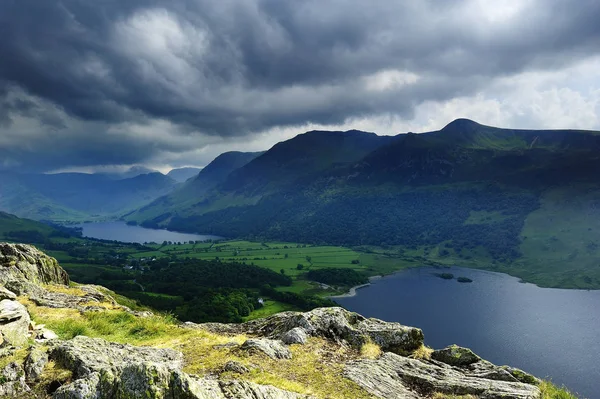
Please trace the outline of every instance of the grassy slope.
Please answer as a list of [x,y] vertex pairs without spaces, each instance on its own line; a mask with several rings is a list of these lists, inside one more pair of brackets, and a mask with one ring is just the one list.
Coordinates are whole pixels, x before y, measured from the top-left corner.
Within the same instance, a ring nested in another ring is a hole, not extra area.
[[592,186],[578,185],[548,190],[542,197],[540,209],[530,214],[527,219],[521,235],[522,241],[521,250],[525,256],[519,263],[524,278],[535,278],[541,285],[569,288],[600,288],[600,188]]
[[53,228],[42,223],[27,219],[20,218],[0,211],[0,240],[7,240],[6,234],[13,231],[36,231],[41,233],[42,235],[47,236],[51,234],[54,230]]

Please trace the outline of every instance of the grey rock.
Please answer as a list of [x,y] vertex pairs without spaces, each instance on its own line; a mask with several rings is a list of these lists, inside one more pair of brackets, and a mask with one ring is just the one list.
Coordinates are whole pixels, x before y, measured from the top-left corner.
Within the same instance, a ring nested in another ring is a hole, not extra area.
[[431,358],[450,365],[457,366],[466,366],[477,362],[482,359],[470,350],[471,349],[461,347],[454,345],[452,345],[440,350],[436,350],[431,354]]
[[308,337],[305,330],[299,327],[296,327],[282,335],[281,339],[284,343],[288,345],[295,344],[306,344]]
[[0,397],[17,397],[31,391],[31,390],[25,381],[25,371],[17,364],[13,362],[7,365],[2,371],[1,374],[3,382],[0,385]]
[[105,311],[105,304],[110,304],[114,308],[119,308],[130,312],[128,308],[118,305],[113,298],[102,293],[96,286],[90,285],[77,286],[85,294],[81,296],[58,292],[49,291],[40,287],[28,289],[28,294],[30,298],[36,305],[53,308],[70,308],[78,310],[82,312],[91,311]]
[[511,375],[519,381],[525,383],[537,385],[541,384],[541,380],[531,374],[527,373],[520,369],[507,366],[501,366],[501,368],[507,371]]
[[15,300],[17,297],[14,293],[2,285],[0,285],[0,300],[8,299],[13,300]]
[[247,367],[240,363],[235,361],[228,361],[223,367],[223,371],[227,372],[231,372],[241,374],[245,374],[249,372],[250,371]]
[[7,344],[18,347],[22,346],[27,343],[29,331],[30,319],[29,313],[23,305],[16,301],[6,299],[1,301],[0,302],[0,332],[5,344]]
[[[11,291],[20,295],[26,293],[27,289],[33,285],[38,284],[47,284],[52,283],[65,285],[69,285],[69,278],[67,273],[60,267],[55,259],[46,255],[31,245],[0,243],[0,283],[4,285]],[[19,291],[15,291],[9,283],[15,281],[24,283],[14,285]]]
[[100,389],[100,382],[101,380],[100,373],[95,372],[90,374],[85,378],[79,379],[71,383],[58,388],[53,395],[53,399],[102,399],[102,393]]
[[360,360],[349,363],[345,368],[344,375],[365,389],[371,394],[381,398],[399,398],[415,399],[429,396],[436,392],[457,395],[473,395],[481,399],[541,399],[541,392],[537,386],[520,382],[501,381],[469,375],[472,372],[461,367],[454,367],[444,363],[435,361],[431,362],[404,357],[391,353],[386,353],[377,360]]
[[253,399],[307,399],[312,397],[304,395],[282,390],[271,386],[260,385],[244,381],[221,381],[219,384],[226,399],[238,399],[242,398]]
[[184,327],[191,328],[200,328],[221,334],[240,334],[244,333],[276,339],[281,339],[286,333],[295,328],[300,327],[309,335],[328,339],[339,343],[346,342],[353,346],[358,347],[369,341],[375,342],[385,351],[389,351],[401,354],[406,354],[420,347],[423,343],[423,332],[417,328],[404,326],[399,323],[386,322],[378,319],[367,318],[339,307],[318,308],[306,313],[294,312],[283,312],[264,319],[255,320],[241,324],[223,324],[217,323],[195,324],[189,323]]
[[24,364],[24,368],[26,376],[27,381],[34,381],[38,380],[42,373],[45,367],[48,362],[48,354],[36,348],[35,348],[30,351],[27,357]]
[[89,375],[94,372],[104,372],[108,370],[118,373],[125,365],[140,363],[150,363],[164,366],[171,370],[180,370],[183,365],[183,355],[179,352],[169,349],[161,349],[146,347],[138,347],[125,344],[112,343],[101,339],[90,338],[82,336],[78,336],[68,341],[59,342],[50,349],[50,358],[67,368],[73,371],[76,378]]
[[51,330],[44,328],[39,331],[38,336],[38,340],[44,341],[58,339],[58,335]]
[[264,338],[257,338],[255,339],[248,339],[241,345],[240,349],[251,352],[254,351],[262,352],[271,358],[276,360],[279,359],[292,359],[292,353],[281,341]]

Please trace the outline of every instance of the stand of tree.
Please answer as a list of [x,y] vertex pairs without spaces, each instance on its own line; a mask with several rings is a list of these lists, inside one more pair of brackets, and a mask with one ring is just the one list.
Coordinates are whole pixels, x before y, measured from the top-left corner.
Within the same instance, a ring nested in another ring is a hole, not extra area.
[[325,269],[318,269],[309,271],[306,276],[310,280],[311,280],[330,285],[339,286],[354,286],[368,283],[368,277],[354,269],[340,268],[327,268]]

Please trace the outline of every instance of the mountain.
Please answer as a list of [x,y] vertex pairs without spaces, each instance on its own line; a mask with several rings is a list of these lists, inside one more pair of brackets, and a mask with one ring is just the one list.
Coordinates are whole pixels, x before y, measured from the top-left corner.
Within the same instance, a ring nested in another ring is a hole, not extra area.
[[201,168],[187,167],[181,168],[173,169],[167,173],[167,176],[178,182],[182,183],[195,176],[201,171]]
[[[600,229],[595,222],[600,215],[600,133],[580,130],[523,130],[495,128],[460,118],[438,131],[420,134],[408,133],[386,138],[363,132],[309,132],[278,144],[262,155],[234,171],[209,190],[189,191],[178,196],[162,198],[143,210],[129,215],[129,219],[150,227],[164,227],[175,230],[209,233],[221,236],[354,246],[378,246],[430,264],[456,264],[508,272],[541,285],[580,288],[600,287],[600,275],[596,261],[600,244]],[[536,280],[536,270],[551,271],[551,277],[544,281]]]
[[177,184],[174,180],[157,172],[148,174],[138,175],[132,178],[117,180],[105,175],[76,173],[44,174],[20,174],[8,172],[1,172],[0,177],[3,183],[0,187],[0,209],[21,216],[39,220],[83,220],[100,217],[111,216],[117,216],[147,203],[173,190]]
[[98,175],[110,178],[115,180],[119,180],[131,178],[144,174],[156,173],[159,171],[142,166],[133,166],[122,172],[104,173],[95,173]]
[[57,261],[29,245],[0,243],[0,313],[3,317],[0,332],[5,348],[0,376],[0,392],[2,396],[14,398],[113,398],[150,399],[169,398],[264,399],[271,398],[294,399],[439,398],[476,397],[515,399],[546,399],[575,398],[568,393],[517,368],[496,365],[484,360],[470,350],[455,345],[436,350],[425,347],[422,329],[362,316],[338,307],[319,308],[306,312],[286,312],[241,324],[208,323],[204,324],[185,323],[149,310],[136,311],[122,303],[136,306],[134,302],[96,285],[71,285],[70,278]]
[[193,205],[198,199],[227,178],[231,172],[242,167],[264,153],[261,152],[238,152],[234,151],[224,153],[220,155],[198,173],[194,178],[190,179],[171,193],[165,196],[159,198],[136,212],[133,212],[125,216],[130,220],[135,218],[140,219],[152,218],[161,215],[161,218],[165,219],[164,213],[167,208],[171,212],[177,212],[178,209],[185,209]]

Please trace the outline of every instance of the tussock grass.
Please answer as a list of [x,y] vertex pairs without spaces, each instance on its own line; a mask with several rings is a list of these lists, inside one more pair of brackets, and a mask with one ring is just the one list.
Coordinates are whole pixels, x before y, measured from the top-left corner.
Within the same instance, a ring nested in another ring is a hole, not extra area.
[[435,393],[434,395],[433,393],[432,399],[478,399],[478,397],[473,395],[456,395],[439,393]]
[[375,359],[379,358],[382,354],[382,351],[380,346],[370,341],[362,345],[362,346],[360,350],[360,357],[362,358],[371,359]]
[[411,357],[415,359],[419,359],[428,360],[431,358],[431,354],[432,354],[434,350],[428,346],[422,345],[421,346],[413,352],[410,356]]
[[41,287],[50,292],[66,294],[81,297],[85,296],[86,292],[76,286],[66,286],[55,284],[43,284]]
[[539,387],[542,392],[542,399],[578,399],[578,397],[573,394],[564,387],[560,388],[553,384],[549,381],[542,381]]

